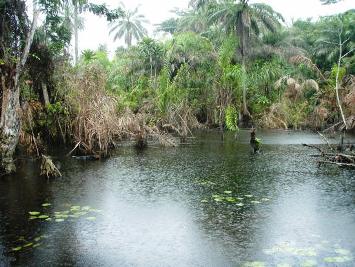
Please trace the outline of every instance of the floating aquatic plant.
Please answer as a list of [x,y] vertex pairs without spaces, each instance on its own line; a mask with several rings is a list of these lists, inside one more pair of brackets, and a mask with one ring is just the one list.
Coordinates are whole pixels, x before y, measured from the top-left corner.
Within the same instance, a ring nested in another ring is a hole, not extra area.
[[33,243],[31,242],[26,244],[22,247],[26,248],[24,247],[29,247],[33,246]]
[[352,253],[348,250],[339,248],[334,250],[336,251],[335,252],[338,254],[344,255],[348,255]]
[[223,192],[226,194],[231,194],[233,192],[231,191],[227,190]]
[[240,206],[244,206],[244,204],[242,203],[238,203],[235,205],[242,207]]
[[250,201],[251,203],[256,204],[260,204],[262,202],[258,201],[257,201],[253,200],[255,201]]
[[353,260],[354,259],[350,256],[337,256],[333,257],[328,257],[324,258],[324,262],[331,263],[340,263],[349,262]]
[[286,243],[278,245],[277,245],[273,247],[270,249],[265,249],[262,251],[266,254],[270,255],[278,253],[293,254],[291,255],[302,256],[309,256],[307,257],[317,256],[317,252],[316,252],[315,248],[311,247],[307,248],[299,248],[293,247]]
[[33,216],[41,215],[40,214],[40,212],[36,211],[30,211],[29,214]]
[[311,267],[318,266],[318,265],[317,261],[311,259],[307,259],[309,260],[306,260],[301,263],[301,267]]
[[236,202],[236,199],[233,197],[226,197],[226,201],[231,202]]
[[251,262],[246,262],[241,266],[246,267],[264,267],[266,266],[264,262],[258,261],[249,261]]
[[44,203],[43,202],[42,207],[47,207],[52,205],[49,203]]

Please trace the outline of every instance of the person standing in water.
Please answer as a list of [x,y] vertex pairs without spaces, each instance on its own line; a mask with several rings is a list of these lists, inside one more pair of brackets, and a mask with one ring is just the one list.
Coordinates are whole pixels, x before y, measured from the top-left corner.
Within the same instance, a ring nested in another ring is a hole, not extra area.
[[254,128],[252,128],[250,135],[250,144],[252,148],[254,153],[255,153],[259,152],[260,148],[260,139],[259,141],[257,137],[256,139],[256,129]]

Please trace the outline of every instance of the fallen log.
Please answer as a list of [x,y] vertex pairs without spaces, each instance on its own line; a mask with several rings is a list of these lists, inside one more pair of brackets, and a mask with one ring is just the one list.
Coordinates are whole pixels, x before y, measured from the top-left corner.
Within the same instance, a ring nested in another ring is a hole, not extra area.
[[333,162],[335,161],[318,161],[319,164],[334,164],[341,167],[346,167],[355,168],[355,164],[351,163]]
[[302,144],[303,146],[316,149],[323,155],[326,153],[320,148],[314,145]]

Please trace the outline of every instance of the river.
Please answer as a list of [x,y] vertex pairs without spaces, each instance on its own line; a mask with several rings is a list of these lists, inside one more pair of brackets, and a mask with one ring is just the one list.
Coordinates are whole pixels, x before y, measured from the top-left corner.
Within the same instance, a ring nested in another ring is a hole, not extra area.
[[302,143],[321,144],[322,140],[315,134],[306,132],[270,131],[257,132],[263,143],[261,154],[251,154],[247,131],[242,131],[236,141],[233,134],[226,134],[222,142],[219,132],[199,132],[191,144],[174,148],[151,146],[140,153],[130,146],[121,146],[109,159],[98,161],[82,161],[62,156],[65,152],[56,152],[54,160],[60,167],[63,177],[48,180],[39,176],[37,162],[22,159],[17,175],[0,178],[0,266],[222,266],[355,266],[355,171],[331,166],[317,166],[316,159],[309,156],[318,152],[302,146]]

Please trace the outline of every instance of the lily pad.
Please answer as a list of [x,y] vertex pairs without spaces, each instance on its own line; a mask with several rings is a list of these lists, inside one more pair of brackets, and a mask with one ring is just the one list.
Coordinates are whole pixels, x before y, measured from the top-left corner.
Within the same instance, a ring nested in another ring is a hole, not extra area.
[[49,203],[44,203],[43,202],[42,207],[47,207],[52,205]]
[[30,216],[29,219],[30,220],[38,219],[38,216]]
[[24,247],[29,247],[33,246],[33,243],[31,242],[26,244],[22,247],[26,248]]
[[228,197],[227,196],[226,201],[231,202],[236,202],[236,199],[233,197]]
[[236,205],[241,207],[245,205],[242,203],[237,203]]
[[63,222],[65,220],[60,218],[58,219],[56,219],[55,222]]
[[18,247],[16,247],[12,248],[12,251],[19,251],[23,248],[20,246]]
[[317,263],[317,261],[313,260],[308,259],[310,260],[305,260],[305,261],[301,263],[301,267],[311,267],[319,265]]
[[244,200],[244,198],[238,197],[235,199],[242,201],[240,200]]
[[335,257],[328,257],[324,258],[324,261],[328,263],[342,263],[352,261],[352,257],[348,256],[337,256]]
[[41,215],[37,217],[40,219],[47,219],[50,217],[47,215]]
[[77,212],[73,215],[79,216],[78,217],[86,215],[88,212],[82,211],[81,212]]
[[251,201],[251,203],[256,204],[260,204],[262,202],[258,201]]
[[223,192],[226,194],[231,194],[233,192],[231,191],[227,190]]
[[46,219],[44,220],[46,221],[52,221],[52,218],[48,218]]
[[55,218],[58,219],[65,219],[69,217],[69,215],[65,214],[55,214]]
[[249,261],[251,262],[246,262],[241,266],[246,267],[264,267],[266,266],[264,262],[258,261]]
[[213,194],[212,197],[213,198],[219,198],[221,196],[217,194]]
[[214,201],[218,202],[222,202],[223,200],[223,198],[215,198]]
[[30,211],[29,214],[33,216],[36,216],[40,214],[40,212],[36,211]]
[[305,256],[312,257],[317,256],[317,252],[316,252],[315,248],[311,247],[307,248],[298,248],[290,246],[288,243],[284,243],[275,246],[270,249],[265,249],[262,251],[266,254],[270,255],[274,254],[279,253],[289,254],[299,256]]
[[349,255],[352,253],[348,250],[339,248],[337,249],[335,249],[335,252],[338,254],[345,255]]

